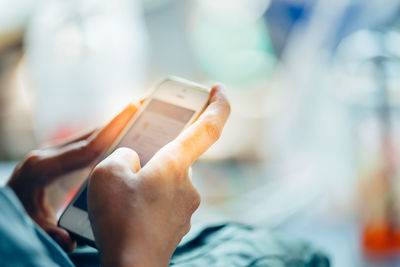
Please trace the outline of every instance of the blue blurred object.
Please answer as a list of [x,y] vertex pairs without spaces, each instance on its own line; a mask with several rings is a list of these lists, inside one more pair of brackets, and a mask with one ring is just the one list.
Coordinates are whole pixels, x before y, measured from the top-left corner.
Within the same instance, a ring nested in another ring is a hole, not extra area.
[[277,56],[281,56],[289,40],[290,35],[298,28],[307,28],[309,21],[320,11],[330,7],[341,11],[335,23],[335,30],[332,34],[329,41],[324,44],[328,50],[334,51],[341,40],[350,34],[358,30],[367,28],[374,29],[393,26],[400,15],[400,2],[393,0],[388,0],[383,3],[379,1],[343,1],[339,3],[330,2],[325,0],[297,1],[286,0],[282,1],[278,0],[272,0],[268,10],[265,14],[269,29],[272,42]]
[[276,55],[280,56],[284,49],[290,35],[296,24],[304,21],[308,21],[311,15],[316,2],[316,0],[304,1],[272,0],[268,10],[265,15],[269,28],[271,39]]

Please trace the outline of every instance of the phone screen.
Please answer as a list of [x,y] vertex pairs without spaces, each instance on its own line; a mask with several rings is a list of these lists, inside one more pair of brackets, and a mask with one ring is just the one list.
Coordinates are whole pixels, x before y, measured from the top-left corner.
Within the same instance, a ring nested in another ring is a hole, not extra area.
[[[117,147],[128,147],[136,151],[139,156],[142,168],[159,149],[174,139],[182,130],[196,111],[188,109],[156,99],[152,99],[145,109],[140,115],[120,142]],[[87,186],[72,205],[83,210],[87,211]]]

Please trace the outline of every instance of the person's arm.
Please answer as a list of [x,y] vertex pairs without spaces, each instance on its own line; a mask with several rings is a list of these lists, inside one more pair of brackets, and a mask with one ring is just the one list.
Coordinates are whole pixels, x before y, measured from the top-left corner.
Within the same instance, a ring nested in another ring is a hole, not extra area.
[[189,231],[191,216],[200,204],[200,195],[194,187],[188,174],[191,164],[218,139],[230,112],[230,106],[224,94],[219,86],[214,86],[210,95],[210,104],[200,118],[173,141],[164,147],[142,168],[138,156],[133,150],[126,148],[120,148],[105,159],[95,168],[89,181],[88,192],[88,202],[89,216],[103,266],[167,266],[173,253],[183,236]]

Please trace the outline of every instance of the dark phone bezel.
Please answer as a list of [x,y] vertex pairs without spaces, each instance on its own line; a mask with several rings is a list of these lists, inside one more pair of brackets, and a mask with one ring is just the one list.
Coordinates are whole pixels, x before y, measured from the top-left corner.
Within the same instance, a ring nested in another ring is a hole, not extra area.
[[57,226],[68,231],[71,235],[78,243],[82,244],[86,244],[91,246],[95,248],[97,248],[95,243],[96,242],[92,240],[85,237],[66,228],[59,223],[61,223],[61,219],[64,215],[66,211],[70,206],[74,204],[76,200],[85,189],[87,188],[89,180],[90,174],[89,175],[82,184],[77,192],[74,197],[67,206],[62,213],[57,222]]

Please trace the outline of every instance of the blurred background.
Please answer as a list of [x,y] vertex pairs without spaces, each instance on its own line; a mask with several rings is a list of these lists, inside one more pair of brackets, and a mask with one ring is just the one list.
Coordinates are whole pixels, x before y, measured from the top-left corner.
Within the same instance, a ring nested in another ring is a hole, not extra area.
[[218,82],[226,84],[232,107],[231,116],[220,140],[194,166],[194,181],[202,196],[202,204],[193,219],[193,224],[206,224],[230,220],[281,231],[309,241],[329,255],[333,266],[399,266],[400,248],[400,20],[400,2],[393,0],[228,0],[113,0],[0,0],[0,175],[2,183],[7,180],[15,164],[31,150],[50,140],[59,139],[106,122],[129,102],[137,98],[167,75],[176,75],[208,85]]

